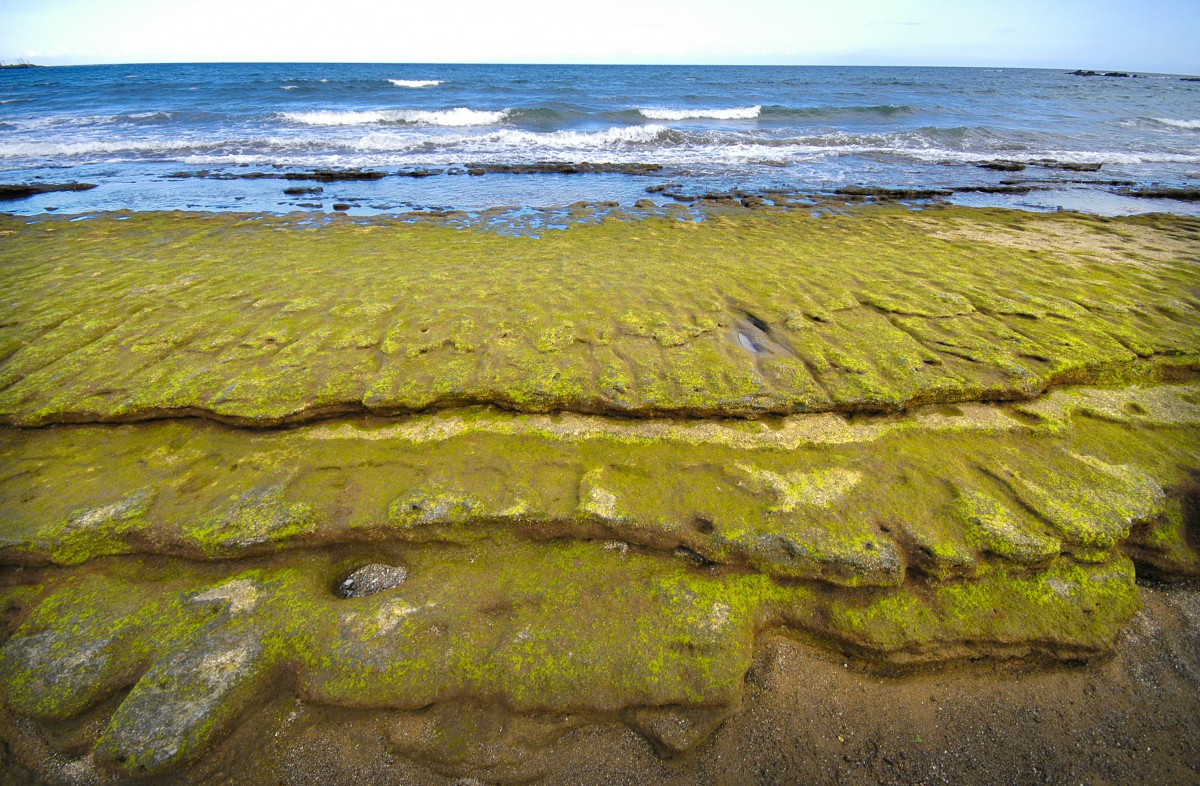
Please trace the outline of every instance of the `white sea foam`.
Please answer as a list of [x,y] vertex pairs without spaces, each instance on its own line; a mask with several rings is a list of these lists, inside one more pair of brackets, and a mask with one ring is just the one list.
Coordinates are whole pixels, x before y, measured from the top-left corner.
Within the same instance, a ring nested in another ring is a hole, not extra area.
[[1200,119],[1185,120],[1166,118],[1151,118],[1156,122],[1168,126],[1187,129],[1200,129]]
[[642,146],[673,142],[682,139],[681,135],[661,125],[652,124],[643,126],[620,126],[593,132],[564,131],[536,132],[512,129],[505,129],[482,135],[459,135],[444,137],[429,141],[445,147],[460,147],[475,151],[487,149],[529,150],[533,149],[590,151],[631,146]]
[[279,89],[286,90],[292,90],[297,89],[298,85],[292,85],[288,84],[290,85],[284,85]]
[[645,117],[652,120],[675,121],[690,119],[713,119],[722,120],[753,119],[759,117],[762,109],[761,105],[720,109],[682,109],[660,108],[644,108],[637,110]]
[[18,158],[25,157],[34,158],[131,154],[164,155],[194,149],[203,145],[185,140],[167,141],[125,140],[103,141],[92,140],[73,142],[18,142],[0,145],[0,158]]
[[281,117],[291,122],[307,125],[328,126],[365,125],[388,123],[400,123],[445,126],[461,126],[492,125],[502,122],[511,112],[507,109],[495,111],[470,109],[465,106],[437,111],[415,110],[379,110],[345,111],[323,110],[281,113]]
[[443,84],[445,80],[415,80],[387,79],[394,86],[406,88],[416,88],[433,87]]

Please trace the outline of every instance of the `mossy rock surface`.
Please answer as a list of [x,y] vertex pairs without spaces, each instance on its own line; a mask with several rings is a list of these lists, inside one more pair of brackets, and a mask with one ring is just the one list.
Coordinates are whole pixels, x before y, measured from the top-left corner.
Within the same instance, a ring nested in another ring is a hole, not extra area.
[[1036,567],[1065,554],[1103,560],[1137,533],[1139,554],[1157,550],[1161,561],[1179,560],[1186,543],[1167,538],[1167,519],[1183,530],[1192,467],[1200,466],[1200,387],[1163,384],[1148,388],[1061,390],[1040,406],[1054,417],[1030,417],[1028,407],[984,404],[968,411],[929,407],[864,423],[834,415],[796,415],[770,422],[639,422],[592,416],[519,415],[483,409],[382,420],[350,419],[254,433],[198,419],[0,431],[10,472],[0,492],[7,522],[0,557],[8,563],[70,565],[108,555],[155,555],[214,561],[338,543],[394,541],[475,543],[506,531],[543,541],[559,537],[608,539],[664,552],[682,547],[708,562],[753,569],[778,579],[818,580],[841,586],[898,586],[913,572],[938,578],[976,574],[989,559]]
[[470,759],[503,768],[523,736],[552,739],[589,723],[627,723],[665,757],[684,756],[740,706],[756,642],[779,633],[889,667],[975,657],[1087,658],[1105,653],[1138,608],[1137,574],[1167,579],[1200,575],[1200,334],[1196,220],[1174,217],[1107,219],[952,209],[873,208],[847,215],[712,213],[701,223],[608,220],[532,239],[434,225],[338,218],[316,231],[286,218],[145,214],[80,221],[0,219],[0,609],[0,700],[25,729],[92,728],[73,766],[121,778],[162,775],[198,761],[253,708],[288,690],[308,705],[401,713],[385,730],[392,751],[437,752],[434,769]]
[[711,216],[701,223],[656,219],[578,225],[536,239],[383,220],[364,224],[341,218],[317,229],[285,218],[145,213],[88,220],[0,218],[0,291],[0,419],[18,425],[199,414],[246,425],[291,422],[342,412],[394,413],[478,403],[525,411],[744,416],[827,410],[896,410],[920,402],[1032,397],[1051,384],[1141,381],[1195,374],[1200,365],[1197,254],[1200,225],[1184,217],[1097,218],[949,208],[921,213],[880,206],[849,215],[813,216],[800,212]]
[[[682,755],[739,706],[755,643],[764,632],[796,635],[870,661],[902,665],[961,658],[1031,656],[1074,660],[1104,653],[1138,606],[1133,558],[1160,575],[1196,575],[1195,467],[1200,466],[1200,389],[1186,384],[1136,388],[1059,390],[1031,408],[1008,404],[919,408],[907,414],[865,420],[818,413],[765,422],[635,422],[595,416],[520,415],[481,409],[380,420],[349,419],[271,431],[248,431],[202,420],[4,430],[5,602],[18,611],[0,654],[4,704],[44,723],[68,720],[126,691],[95,743],[92,760],[127,773],[163,773],[196,760],[252,706],[287,685],[309,703],[410,710],[465,701],[514,713],[620,720],[647,736],[663,756]],[[370,594],[344,593],[345,579],[387,565],[397,578]]]

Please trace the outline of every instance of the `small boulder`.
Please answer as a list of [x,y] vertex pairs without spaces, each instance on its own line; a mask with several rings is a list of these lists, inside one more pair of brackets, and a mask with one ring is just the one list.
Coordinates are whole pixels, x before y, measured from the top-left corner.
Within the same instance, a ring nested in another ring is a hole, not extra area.
[[334,594],[344,599],[367,596],[391,589],[403,583],[407,577],[407,570],[401,566],[394,566],[381,563],[372,563],[361,567],[354,571],[338,584]]

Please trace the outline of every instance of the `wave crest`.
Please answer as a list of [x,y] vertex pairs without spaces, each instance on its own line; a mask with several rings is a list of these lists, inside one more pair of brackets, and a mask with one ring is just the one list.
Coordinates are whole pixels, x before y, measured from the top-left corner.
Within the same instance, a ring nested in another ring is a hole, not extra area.
[[719,120],[752,119],[759,117],[762,110],[761,104],[756,106],[718,109],[708,109],[700,108],[694,109],[642,108],[638,110],[641,115],[650,120],[673,121],[692,119],[715,119]]
[[420,88],[437,86],[443,84],[445,80],[415,80],[387,79],[391,84],[397,87],[410,88]]
[[1200,129],[1200,119],[1184,120],[1165,118],[1152,118],[1155,122],[1172,127],[1187,129]]
[[461,126],[492,125],[500,123],[509,115],[511,110],[478,110],[465,107],[434,111],[422,110],[321,110],[281,113],[280,117],[290,122],[306,125],[325,126],[369,125],[376,124],[419,124],[443,126]]

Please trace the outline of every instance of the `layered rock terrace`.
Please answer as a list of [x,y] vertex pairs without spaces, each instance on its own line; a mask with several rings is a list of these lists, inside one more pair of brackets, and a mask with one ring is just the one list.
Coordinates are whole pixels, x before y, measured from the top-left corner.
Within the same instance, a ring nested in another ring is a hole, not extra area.
[[[584,724],[620,720],[646,736],[663,756],[682,755],[738,708],[756,639],[780,633],[891,669],[981,656],[1080,660],[1104,654],[1138,607],[1137,577],[1168,579],[1200,574],[1200,221],[1164,216],[1112,219],[975,210],[881,207],[840,214],[714,212],[704,222],[611,220],[529,239],[425,224],[339,219],[317,229],[293,218],[167,214],[0,220],[0,591],[6,608],[0,662],[5,738],[19,742],[100,712],[92,733],[45,756],[94,775],[165,773],[197,761],[253,708],[283,690],[316,705],[418,712],[467,700],[539,729],[521,744],[542,745]],[[446,750],[398,736],[390,744],[405,755],[439,761]]]

